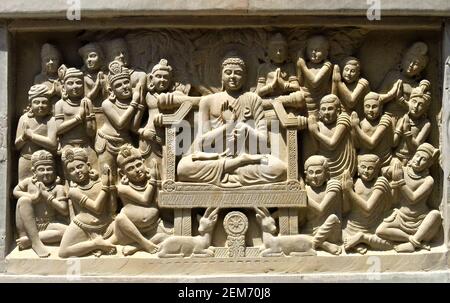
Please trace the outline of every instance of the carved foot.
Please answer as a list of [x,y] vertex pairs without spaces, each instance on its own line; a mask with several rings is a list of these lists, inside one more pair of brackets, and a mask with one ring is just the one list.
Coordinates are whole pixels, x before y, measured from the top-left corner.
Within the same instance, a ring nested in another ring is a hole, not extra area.
[[282,257],[286,255],[282,252],[273,252],[269,249],[265,249],[267,250],[263,250],[260,255],[262,257]]
[[405,242],[407,243],[404,243],[394,246],[395,251],[401,253],[410,253],[415,251],[415,248],[413,244],[409,242]]
[[340,255],[342,252],[342,248],[339,246],[335,244],[328,242],[324,242],[321,244],[321,248],[325,251],[331,254],[336,255]]
[[353,247],[360,243],[364,236],[362,232],[358,232],[352,236],[348,237],[344,240],[344,248],[346,251],[350,251]]
[[368,249],[365,245],[357,245],[355,248],[356,252],[363,255],[367,253]]
[[[115,245],[112,244],[100,236],[96,238],[95,237],[94,242],[99,250],[100,250],[100,255],[103,254],[111,255],[116,254],[117,250]],[[93,254],[96,255],[97,252]]]
[[138,248],[138,247],[130,245],[129,245],[122,247],[122,254],[125,256],[129,256],[134,254],[141,249]]
[[18,238],[16,241],[17,247],[18,245],[19,250],[23,250],[27,249],[31,247],[31,242],[27,236],[25,236]]
[[40,243],[39,243],[32,245],[32,248],[35,252],[40,258],[45,258],[49,256],[50,256],[50,252],[47,249],[43,244],[41,241]]

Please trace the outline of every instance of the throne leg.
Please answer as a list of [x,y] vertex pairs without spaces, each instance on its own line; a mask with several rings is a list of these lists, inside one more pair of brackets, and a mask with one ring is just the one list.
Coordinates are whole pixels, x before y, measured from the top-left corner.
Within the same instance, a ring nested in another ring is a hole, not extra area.
[[279,211],[279,216],[280,234],[283,235],[293,235],[298,234],[298,209],[294,208],[280,208]]
[[192,234],[191,210],[192,209],[174,209],[174,233],[175,235],[184,236],[191,236]]

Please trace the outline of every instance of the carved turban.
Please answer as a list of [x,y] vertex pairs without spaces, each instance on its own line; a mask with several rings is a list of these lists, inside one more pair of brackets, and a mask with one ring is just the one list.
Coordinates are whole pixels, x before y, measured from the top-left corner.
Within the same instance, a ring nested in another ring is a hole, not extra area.
[[170,72],[172,71],[172,68],[169,64],[168,66],[168,61],[165,59],[161,59],[158,65],[157,63],[152,69],[151,74],[152,74],[158,70],[164,70]]
[[60,78],[64,83],[68,78],[73,77],[83,79],[83,75],[82,71],[76,68],[70,67],[72,68],[68,68],[63,64],[58,70],[58,74]]
[[432,145],[428,143],[423,143],[417,148],[417,152],[420,151],[424,152],[430,156],[433,162],[438,156],[439,154],[439,149],[437,149]]
[[119,167],[123,167],[126,164],[137,159],[142,159],[142,155],[139,151],[139,150],[135,148],[130,144],[126,144],[122,146],[121,147],[117,157],[117,162],[119,166]]
[[54,165],[54,160],[53,155],[49,152],[45,150],[38,150],[32,154],[31,159],[32,167],[36,167],[40,165]]
[[126,78],[130,79],[130,75],[128,70],[122,66],[122,62],[114,61],[109,64],[108,68],[109,68],[108,80],[110,84],[113,84],[113,82],[119,79]]
[[99,57],[103,58],[103,52],[101,46],[97,43],[89,43],[80,48],[78,52],[79,52],[80,56],[84,58],[86,56],[90,53],[93,52],[97,53]]
[[48,97],[48,88],[46,85],[42,84],[38,84],[31,86],[31,87],[28,92],[28,100],[31,101],[35,98],[40,97]]
[[82,148],[70,148],[72,149],[67,149],[63,151],[62,156],[62,160],[64,163],[66,165],[71,162],[75,160],[83,161],[84,162],[88,162],[88,156],[86,151]]

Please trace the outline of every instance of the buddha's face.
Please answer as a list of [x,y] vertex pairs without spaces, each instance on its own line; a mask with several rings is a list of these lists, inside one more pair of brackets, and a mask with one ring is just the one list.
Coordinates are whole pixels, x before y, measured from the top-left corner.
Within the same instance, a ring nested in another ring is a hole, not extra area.
[[123,168],[123,172],[129,180],[130,182],[135,183],[140,183],[146,180],[147,179],[146,168],[144,164],[142,159],[136,159],[132,161],[125,164]]
[[32,168],[33,172],[34,175],[38,182],[41,182],[46,185],[50,185],[53,184],[56,178],[55,170],[54,165],[42,164]]
[[79,160],[74,160],[66,164],[66,170],[69,175],[70,180],[71,180],[76,183],[81,183],[85,182],[89,180],[89,175],[91,168],[88,162],[86,162]]
[[64,87],[66,92],[70,99],[71,98],[79,98],[84,96],[84,82],[82,78],[74,77],[68,77],[64,82]]
[[59,55],[55,53],[47,53],[49,54],[44,54],[42,58],[42,67],[44,71],[48,74],[56,74],[61,63],[60,60],[61,62]]
[[307,184],[311,186],[312,187],[319,187],[323,185],[326,182],[327,178],[327,173],[323,165],[311,165],[307,167],[305,171],[306,179]]
[[86,67],[90,70],[98,70],[101,66],[100,58],[97,52],[92,51],[92,52],[87,53],[84,58],[84,62]]
[[373,161],[361,160],[359,161],[358,162],[358,174],[363,181],[370,181],[374,179],[377,176],[378,172],[378,167],[377,163]]
[[418,118],[424,115],[427,111],[429,102],[420,97],[414,97],[410,99],[408,103],[409,107],[409,113],[412,117],[417,118]]
[[112,57],[112,61],[117,61],[122,63],[124,67],[128,66],[128,62],[129,58],[127,49],[126,48],[117,46],[111,51]]
[[364,113],[367,119],[371,121],[376,120],[380,115],[382,111],[381,107],[380,106],[380,102],[376,99],[369,99],[364,101]]
[[350,64],[346,64],[342,72],[342,78],[343,78],[345,82],[349,84],[354,82],[359,78],[360,72],[359,67],[356,65]]
[[271,42],[269,45],[268,50],[268,54],[270,59],[275,63],[280,64],[286,61],[287,57],[287,46],[285,43],[279,42]]
[[245,73],[242,67],[236,64],[228,64],[223,67],[222,72],[222,82],[226,91],[239,91],[242,87],[244,83],[245,77]]
[[131,98],[132,94],[130,79],[128,78],[122,78],[115,80],[112,85],[112,88],[117,99],[122,100],[128,99]]
[[320,104],[320,110],[319,112],[321,120],[324,124],[329,124],[333,123],[337,121],[338,110],[336,104],[331,102],[326,102],[328,103],[324,103]]
[[37,97],[31,100],[31,110],[36,117],[42,117],[46,116],[50,113],[51,107],[49,103],[49,100],[45,97]]
[[431,156],[427,153],[423,151],[417,151],[413,157],[410,162],[410,165],[413,170],[418,173],[423,171],[428,168],[429,162],[431,160]]
[[417,56],[406,56],[402,61],[402,69],[404,74],[409,77],[414,77],[421,73],[424,67],[423,68],[423,63],[419,57]]
[[310,41],[307,46],[307,55],[309,60],[313,63],[317,64],[323,62],[327,57],[327,51],[326,47],[322,41],[315,39],[311,41]]
[[169,87],[171,76],[170,72],[166,70],[156,70],[152,75],[151,80],[153,85],[155,89],[158,93],[167,91]]

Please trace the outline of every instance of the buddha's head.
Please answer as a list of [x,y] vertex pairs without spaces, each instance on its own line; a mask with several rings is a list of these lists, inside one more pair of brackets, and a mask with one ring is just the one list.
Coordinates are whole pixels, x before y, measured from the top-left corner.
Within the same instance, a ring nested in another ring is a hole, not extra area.
[[222,62],[222,83],[224,91],[240,91],[245,83],[246,79],[246,65],[244,61],[241,56],[234,52],[232,52],[227,54]]

